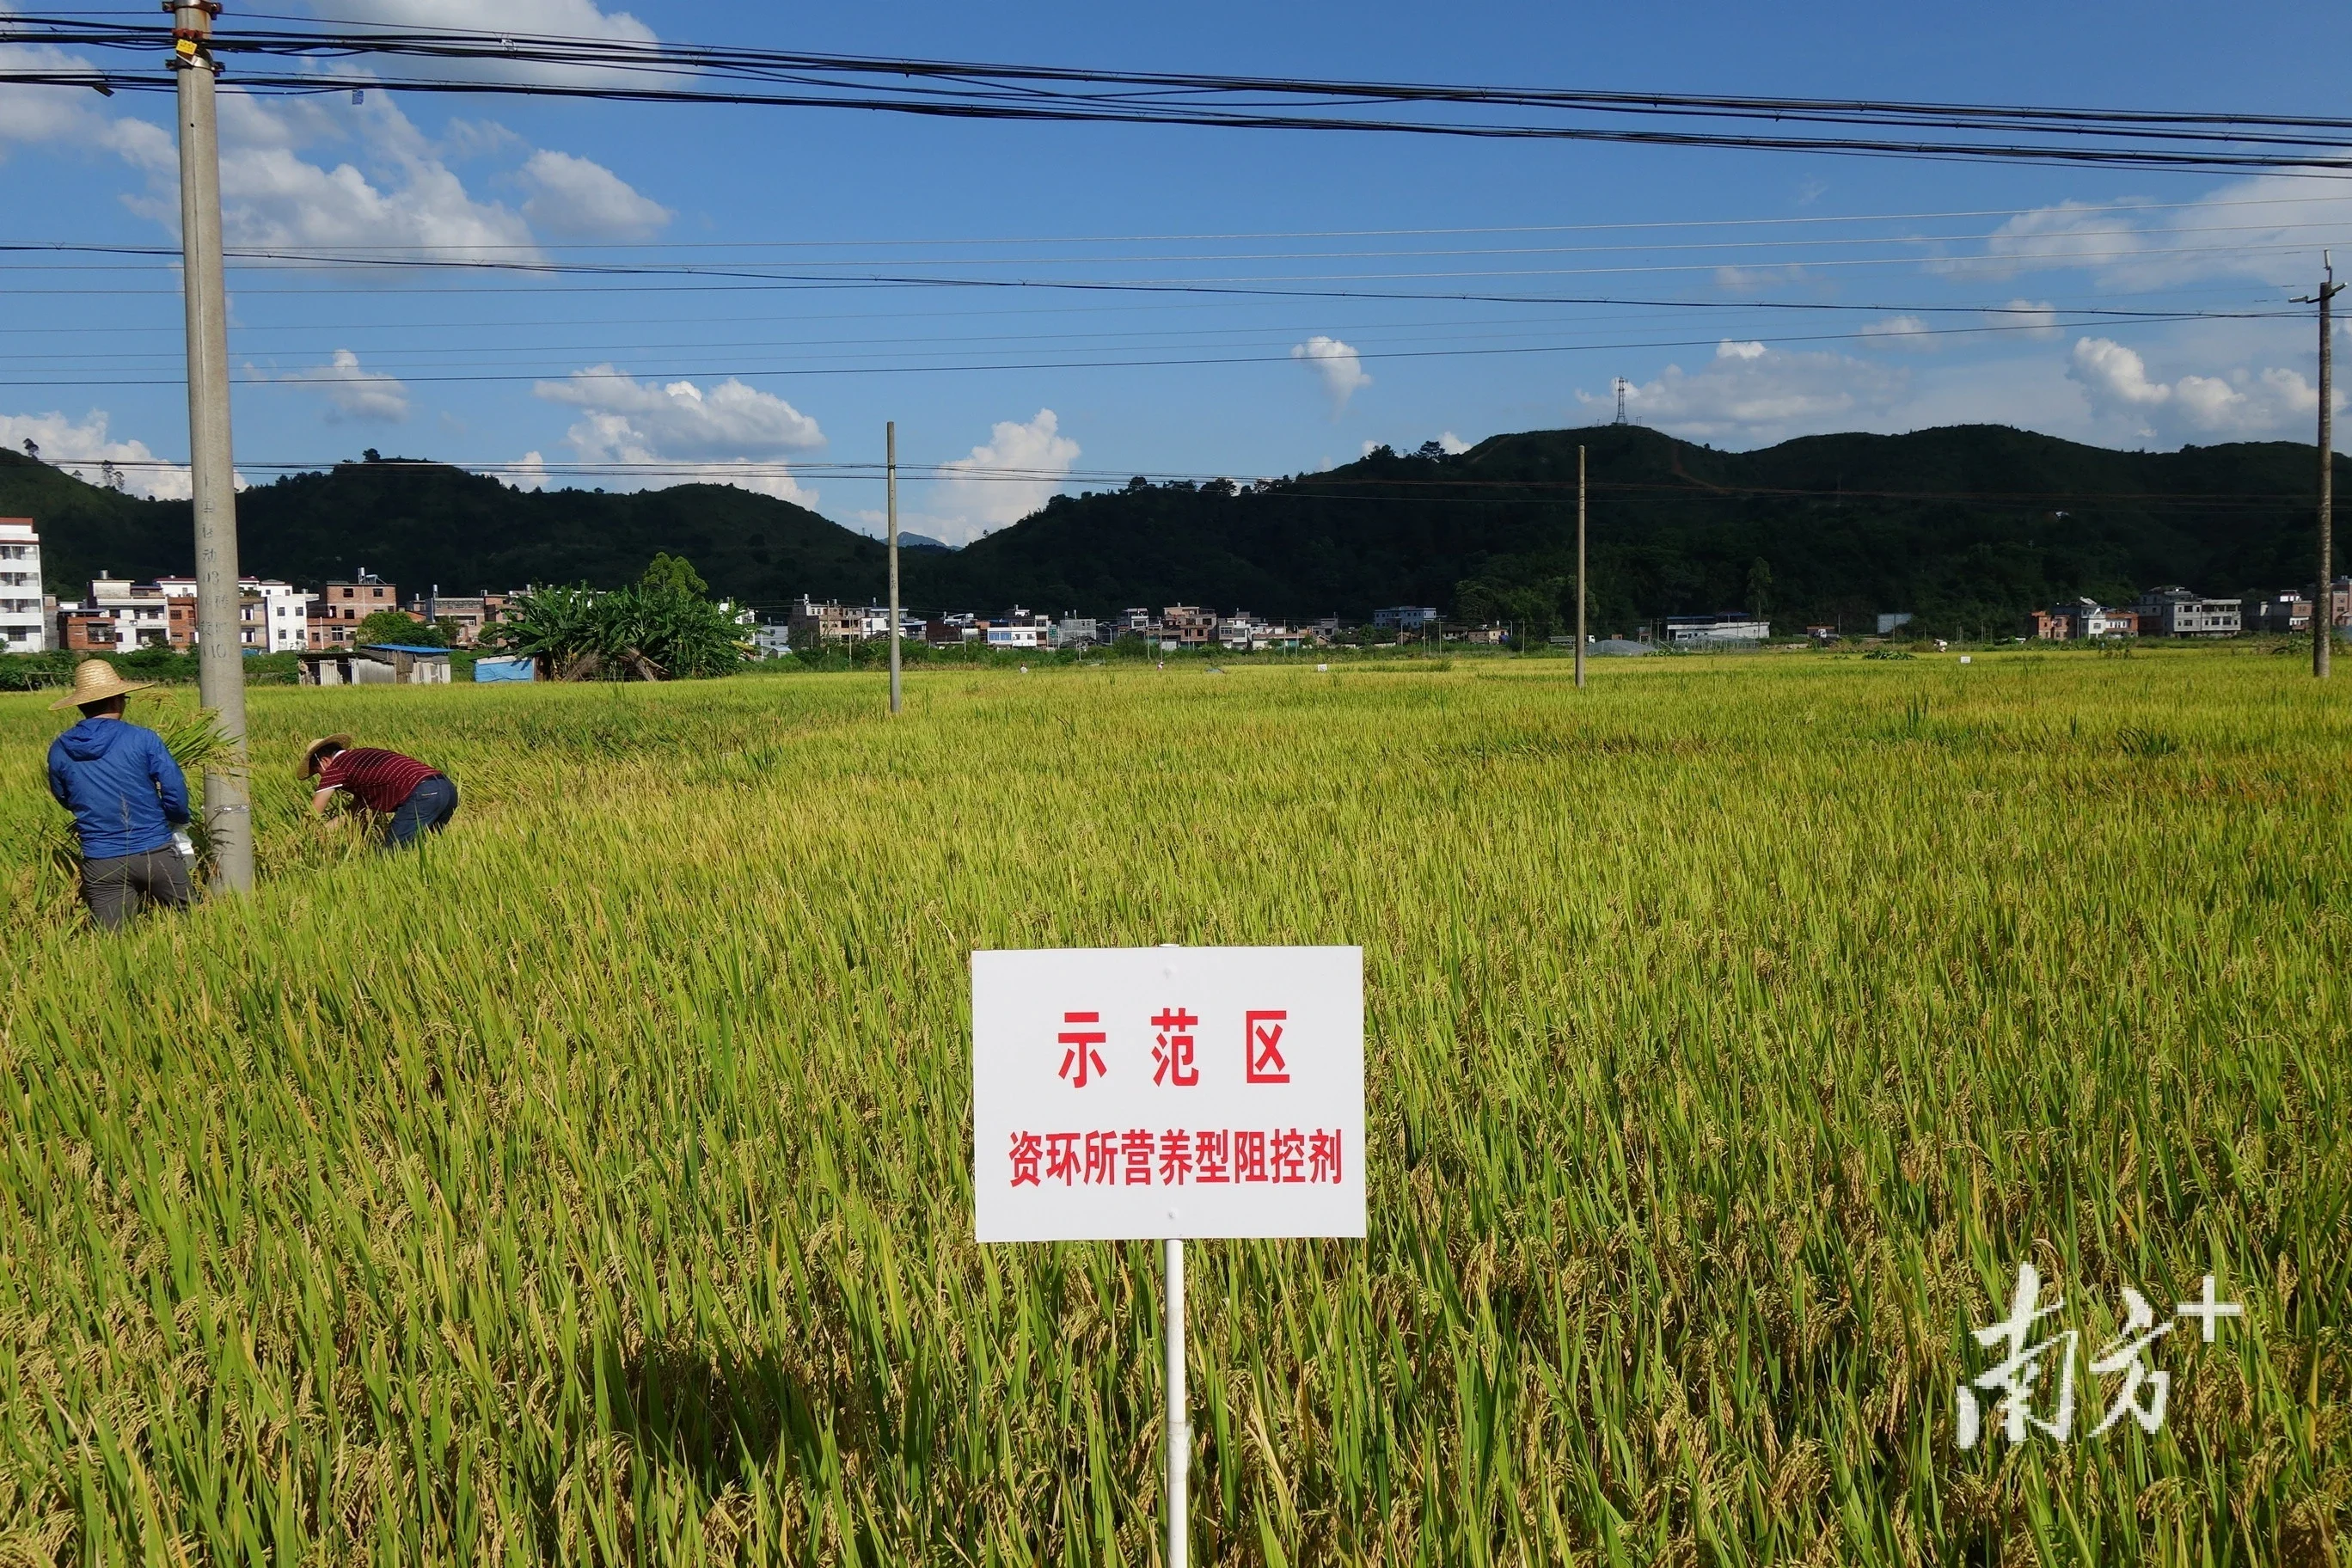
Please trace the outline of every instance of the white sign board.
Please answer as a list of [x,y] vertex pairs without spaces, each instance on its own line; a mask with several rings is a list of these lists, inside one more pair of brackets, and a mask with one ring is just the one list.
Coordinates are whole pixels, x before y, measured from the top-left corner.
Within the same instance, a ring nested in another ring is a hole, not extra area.
[[975,1228],[978,1241],[1365,1236],[1361,949],[1259,947],[976,952],[973,955]]

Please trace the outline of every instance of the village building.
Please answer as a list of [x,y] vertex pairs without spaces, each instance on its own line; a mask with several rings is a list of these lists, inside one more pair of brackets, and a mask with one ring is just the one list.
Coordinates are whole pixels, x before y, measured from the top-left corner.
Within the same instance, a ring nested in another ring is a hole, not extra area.
[[318,600],[309,606],[306,642],[311,651],[347,649],[354,643],[358,625],[373,613],[400,607],[396,586],[361,568],[354,580],[327,582]]
[[40,539],[32,519],[0,517],[0,652],[30,654],[47,651],[49,637],[44,601]]
[[1726,612],[1705,616],[1669,617],[1664,624],[1667,641],[1682,647],[1729,647],[1754,646],[1769,638],[1769,622],[1744,612]]
[[2179,637],[2230,637],[2238,635],[2242,626],[2242,602],[2235,598],[2209,598],[2176,585],[2146,590],[2137,604],[2138,634]]

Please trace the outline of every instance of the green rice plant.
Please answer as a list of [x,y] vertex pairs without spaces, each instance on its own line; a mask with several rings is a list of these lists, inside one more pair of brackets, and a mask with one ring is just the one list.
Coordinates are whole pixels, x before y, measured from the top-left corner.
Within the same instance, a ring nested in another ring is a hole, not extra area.
[[[260,887],[101,939],[30,878],[47,802],[33,763],[58,724],[36,698],[1,698],[0,875],[15,981],[0,1005],[0,1561],[1132,1564],[1159,1561],[1160,1277],[1151,1246],[972,1244],[968,962],[975,947],[1355,942],[1367,957],[1369,1237],[1360,1242],[1200,1243],[1188,1250],[1195,1559],[1210,1563],[2343,1563],[2352,1534],[2352,1200],[2345,977],[2352,948],[2344,696],[2280,661],[2215,647],[2105,661],[2003,654],[1890,664],[1758,657],[1600,663],[1581,693],[1560,660],[1468,660],[1408,681],[1301,665],[916,672],[895,721],[867,674],[668,684],[270,689],[251,700]],[[2150,1357],[2172,1376],[2163,1429],[2087,1435],[2115,1385],[2085,1373],[2072,1440],[1956,1446],[1956,1394],[2031,1260],[2090,1348],[2116,1331],[2126,1285],[2168,1311],[2210,1275],[2246,1311],[2207,1345],[2185,1322]],[[286,769],[303,738],[337,730],[425,757],[457,778],[465,800],[448,834],[397,858],[319,836]],[[2134,755],[2115,738],[2136,726],[2176,745]]]

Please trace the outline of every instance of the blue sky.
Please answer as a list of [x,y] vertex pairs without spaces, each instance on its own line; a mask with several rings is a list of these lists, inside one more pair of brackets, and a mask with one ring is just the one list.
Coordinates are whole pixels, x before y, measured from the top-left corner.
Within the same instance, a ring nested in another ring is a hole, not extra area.
[[[628,486],[708,476],[798,499],[854,527],[875,525],[884,420],[898,421],[901,461],[947,477],[901,486],[907,526],[961,542],[1014,520],[1051,493],[1142,473],[1259,477],[1345,462],[1365,448],[1601,420],[1622,375],[1634,418],[1693,438],[1744,448],[1812,431],[1997,420],[2123,447],[2308,435],[2315,405],[2310,326],[2301,320],[2094,322],[2082,307],[2267,310],[2315,280],[2322,245],[2352,242],[2352,188],[2342,182],[1291,132],[931,121],[867,114],[375,93],[349,100],[225,98],[224,178],[231,243],[473,258],[786,263],[803,273],[1024,280],[1242,280],[1243,286],[1662,298],[1678,308],[1080,292],[1037,288],[722,286],[672,278],[551,282],[402,269],[237,267],[231,279],[237,451],[247,478],[375,449],[478,466],[515,482]],[[2304,6],[1255,5],[828,7],[510,0],[496,12],[513,29],[975,59],[1581,87],[2330,112],[2352,13]],[[166,259],[15,257],[0,344],[0,439],[82,465],[113,458],[134,487],[170,494],[186,446],[176,278]],[[175,236],[168,100],[0,86],[0,199],[7,240],[156,245]],[[484,9],[445,0],[320,0],[314,14],[441,26],[479,25]],[[1840,316],[1757,308],[1789,300],[1885,306]]]

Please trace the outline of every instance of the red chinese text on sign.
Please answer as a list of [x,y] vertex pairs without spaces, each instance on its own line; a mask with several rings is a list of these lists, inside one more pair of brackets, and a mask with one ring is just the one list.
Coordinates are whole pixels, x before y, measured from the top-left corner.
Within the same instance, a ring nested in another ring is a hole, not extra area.
[[1289,1083],[1290,1075],[1280,1047],[1284,1024],[1288,1016],[1286,1010],[1255,1010],[1244,1014],[1246,1081],[1252,1083]]
[[1194,1060],[1196,1042],[1191,1031],[1199,1024],[1199,1018],[1179,1007],[1165,1008],[1150,1021],[1156,1033],[1153,1052],[1155,1086],[1165,1079],[1174,1087],[1195,1087],[1201,1077]]
[[1072,1082],[1074,1088],[1085,1089],[1094,1077],[1102,1077],[1107,1070],[1103,1057],[1097,1047],[1108,1040],[1108,1034],[1098,1027],[1088,1030],[1071,1029],[1066,1026],[1085,1025],[1099,1026],[1099,1012],[1074,1012],[1064,1013],[1063,1021],[1066,1027],[1057,1037],[1057,1042],[1066,1047],[1058,1076],[1071,1079],[1074,1064],[1076,1071]]
[[1344,1128],[1279,1128],[1255,1129],[1170,1130],[1156,1135],[1148,1128],[1037,1133],[1024,1130],[1013,1134],[1007,1155],[1010,1188],[1058,1183],[1063,1186],[1183,1187],[1192,1184],[1337,1185],[1344,1181]]

